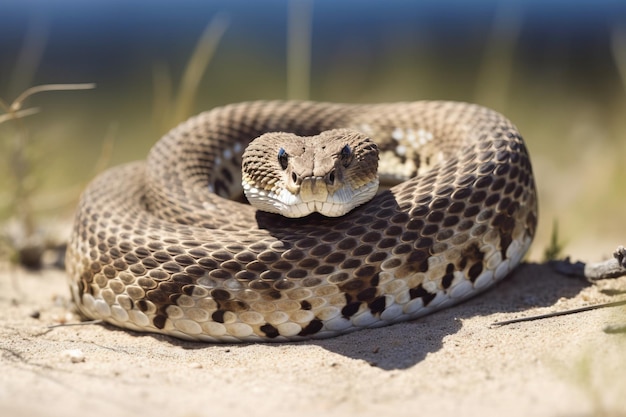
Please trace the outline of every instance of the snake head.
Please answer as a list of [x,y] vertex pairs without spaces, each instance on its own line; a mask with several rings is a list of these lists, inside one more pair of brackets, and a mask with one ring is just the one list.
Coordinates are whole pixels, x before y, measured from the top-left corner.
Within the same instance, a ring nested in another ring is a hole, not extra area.
[[315,212],[331,217],[338,217],[369,200],[376,194],[378,187],[378,147],[365,135],[357,131],[348,129],[337,129],[324,132],[317,136],[303,137],[288,133],[267,133],[254,140],[244,152],[242,166],[242,183],[246,197],[252,205],[261,210],[276,213],[288,217],[302,217]]

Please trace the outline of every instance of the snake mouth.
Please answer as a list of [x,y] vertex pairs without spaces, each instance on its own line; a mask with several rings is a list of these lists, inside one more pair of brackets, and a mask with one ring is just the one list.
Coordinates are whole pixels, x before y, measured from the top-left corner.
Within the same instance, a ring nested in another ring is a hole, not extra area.
[[329,188],[333,184],[328,184],[324,177],[309,177],[302,180],[299,189],[300,196],[303,202],[307,203],[312,202],[324,202],[329,198],[329,194],[333,194]]
[[318,213],[328,217],[340,217],[370,200],[376,195],[380,181],[376,178],[356,189],[348,186],[339,187],[331,193],[328,189],[327,185],[323,178],[310,178],[302,181],[298,192],[294,194],[285,187],[278,192],[260,190],[243,180],[244,194],[250,203],[260,210],[282,215],[289,218],[295,218],[304,217],[313,213]]

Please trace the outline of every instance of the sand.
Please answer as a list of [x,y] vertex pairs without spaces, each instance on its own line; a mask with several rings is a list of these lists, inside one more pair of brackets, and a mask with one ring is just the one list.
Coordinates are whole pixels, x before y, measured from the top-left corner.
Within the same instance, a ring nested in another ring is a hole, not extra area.
[[231,416],[267,415],[276,416],[559,416],[626,415],[626,336],[602,332],[605,325],[626,320],[626,309],[619,307],[499,327],[491,326],[492,322],[617,299],[602,293],[601,289],[626,287],[626,279],[603,281],[598,287],[555,274],[547,266],[523,263],[510,277],[490,291],[463,304],[414,321],[354,333],[330,339],[288,344],[215,345],[186,342],[158,335],[142,334],[97,324],[48,328],[63,321],[73,322],[64,271],[51,270],[31,272],[8,266],[0,267],[0,416],[13,416]]

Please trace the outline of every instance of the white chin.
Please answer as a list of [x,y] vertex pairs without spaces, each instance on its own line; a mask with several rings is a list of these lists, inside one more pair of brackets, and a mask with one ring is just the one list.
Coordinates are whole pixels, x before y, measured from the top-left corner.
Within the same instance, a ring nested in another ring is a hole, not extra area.
[[327,201],[302,201],[299,195],[293,195],[284,188],[280,193],[268,192],[259,190],[243,183],[244,193],[250,204],[259,210],[279,214],[285,217],[292,218],[304,217],[308,215],[316,212],[328,217],[337,217],[342,216],[358,206],[372,199],[378,190],[378,179],[361,187],[357,190],[353,190],[346,187],[338,190],[332,196],[328,196]]

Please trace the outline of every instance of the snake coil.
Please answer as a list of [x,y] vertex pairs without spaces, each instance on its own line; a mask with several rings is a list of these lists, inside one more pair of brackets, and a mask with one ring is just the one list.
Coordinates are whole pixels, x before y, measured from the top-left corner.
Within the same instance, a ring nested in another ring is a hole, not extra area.
[[[161,333],[185,339],[219,342],[300,340],[313,337],[327,337],[362,328],[379,326],[417,317],[464,300],[502,279],[518,264],[529,247],[536,229],[537,211],[535,185],[527,150],[517,129],[503,115],[476,105],[452,102],[423,102],[361,105],[287,101],[241,103],[218,108],[201,114],[177,127],[155,144],[145,162],[134,162],[105,171],[88,186],[80,199],[66,261],[71,293],[82,314],[133,330]],[[405,180],[342,216],[330,218],[314,214],[297,220],[262,212],[237,200],[242,194],[241,156],[250,141],[268,132],[284,132],[310,137],[331,129],[352,128],[375,142],[379,150],[379,177]]]

